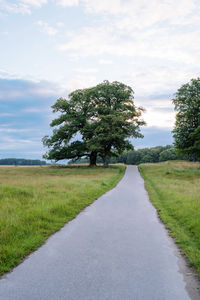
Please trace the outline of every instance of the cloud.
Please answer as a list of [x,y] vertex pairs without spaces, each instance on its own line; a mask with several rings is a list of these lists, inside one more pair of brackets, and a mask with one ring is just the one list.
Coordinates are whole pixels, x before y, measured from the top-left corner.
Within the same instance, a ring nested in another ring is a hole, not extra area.
[[39,20],[37,23],[39,26],[42,32],[48,35],[52,36],[57,34],[58,30],[54,28],[47,23],[43,21]]
[[[199,51],[200,37],[198,29],[194,29],[187,32],[178,31],[163,27],[157,28],[151,28],[145,31],[135,30],[127,36],[126,30],[119,33],[116,29],[114,24],[110,26],[86,27],[68,32],[67,42],[59,45],[58,49],[67,52],[69,56],[80,58],[97,60],[102,64],[109,64],[105,57],[112,57],[113,67],[109,72],[107,79],[123,81],[127,84],[135,88],[136,96],[149,98],[150,95],[156,95],[161,92],[168,95],[170,100],[172,96],[181,85],[193,78],[200,77],[200,72],[198,67],[199,57]],[[78,81],[81,87],[84,87],[79,78],[77,79],[75,85],[78,89]],[[116,66],[120,67],[119,73],[116,72]]]
[[80,73],[97,73],[98,71],[98,69],[96,68],[77,68],[73,71]]
[[81,73],[79,74],[67,81],[66,86],[67,90],[71,92],[77,89],[88,88],[94,86],[98,83],[97,77],[93,74],[81,74]]
[[25,99],[26,102],[31,101],[33,100],[31,99],[47,99],[55,97],[62,93],[62,89],[58,86],[45,81],[35,82],[29,80],[17,79],[11,78],[13,79],[1,78],[0,79],[0,88],[1,92],[0,97],[0,102],[8,101],[12,101],[13,102],[21,100],[21,101]]
[[8,1],[4,0],[0,0],[0,10],[3,11],[10,13],[11,13],[30,14],[32,8],[40,8],[40,7],[48,2],[48,0],[26,0],[16,1],[15,3],[11,3]]
[[90,55],[95,56],[100,55],[106,53],[113,53],[114,49],[115,37],[112,36],[113,32],[112,28],[111,30],[103,26],[99,26],[101,27],[84,27],[77,31],[69,31],[68,34],[68,42],[63,44],[58,45],[58,49],[62,51],[70,51],[74,53],[75,52],[77,56],[83,57],[90,56]]
[[[171,0],[155,0],[147,2],[146,0],[126,1],[113,0],[109,1],[105,0],[100,1],[94,0],[82,0],[81,4],[85,9],[87,13],[98,14],[98,24],[90,26],[79,27],[75,30],[69,30],[66,40],[58,44],[57,49],[61,51],[66,51],[70,57],[77,58],[85,58],[101,56],[118,57],[127,57],[133,61],[137,61],[152,60],[154,65],[160,61],[164,62],[164,67],[171,64],[176,64],[177,70],[186,65],[188,69],[196,68],[199,61],[199,50],[200,38],[199,29],[200,21],[198,13],[200,9],[200,3],[193,0],[190,1],[182,0],[175,2]],[[100,61],[101,65],[107,63]],[[99,19],[103,25],[96,25],[100,24]]]
[[[6,113],[0,113],[0,117],[7,117],[14,116],[14,114],[12,113],[8,113],[4,112]],[[1,124],[1,126],[5,126],[5,124]]]
[[21,3],[25,4],[24,5],[36,7],[40,7],[48,2],[48,0],[21,0]]
[[58,22],[55,24],[59,27],[63,27],[64,25],[64,23],[62,22]]
[[0,123],[0,153],[1,157],[18,157],[41,158],[44,151],[41,140],[43,136],[50,133],[50,129],[49,125],[53,117],[51,110],[51,107],[60,96],[63,96],[63,90],[58,86],[53,83],[44,81],[36,82],[15,78],[6,79],[0,78],[0,85],[1,94],[0,101],[0,114],[1,118]]
[[47,107],[29,107],[21,110],[22,112],[27,113],[32,113],[30,114],[35,113],[39,113],[50,112],[51,108],[46,106]]
[[164,128],[171,130],[173,129],[175,121],[175,112],[170,111],[170,109],[166,110],[163,111],[162,109],[158,108],[159,109],[149,108],[146,114],[144,114],[144,119],[149,127]]
[[0,35],[4,35],[4,36],[8,35],[8,31],[2,31],[1,30]]
[[0,79],[13,79],[11,78],[16,79],[20,77],[17,75],[17,74],[6,71],[8,70],[0,69]]
[[164,1],[156,0],[151,1],[141,0],[135,0],[133,1],[129,0],[125,1],[115,0],[109,0],[111,1],[104,0],[100,1],[96,0],[82,0],[82,3],[88,13],[97,14],[107,14],[112,15],[116,17],[120,16],[121,18],[119,23],[121,27],[125,27],[130,29],[130,26],[138,27],[142,28],[150,26],[156,23],[165,21],[169,22],[173,24],[178,24],[182,23],[186,21],[187,24],[192,22],[191,18],[187,18],[193,13],[198,14],[197,9],[199,9],[199,3],[194,0],[189,1],[185,0],[180,0],[176,2],[172,0],[162,0]]
[[189,64],[188,65],[196,66],[199,59],[198,45],[200,44],[200,38],[199,31],[195,29],[191,32],[178,32],[168,28],[156,28],[143,31],[138,30],[134,30],[128,35],[125,29],[119,33],[114,24],[108,28],[107,26],[89,27],[84,27],[80,29],[68,32],[67,40],[68,41],[57,46],[58,50],[63,51],[67,51],[72,57],[94,57],[102,55],[121,56],[131,57],[136,60],[140,59],[161,60],[169,61],[172,63]]
[[[103,0],[100,1],[96,0],[82,0],[82,4],[83,4],[87,12],[92,13],[102,13],[117,14],[122,13],[122,8],[124,11],[124,6],[120,0],[109,0],[111,1]],[[127,4],[127,1],[126,2]]]
[[99,62],[99,64],[109,65],[113,63],[111,60],[105,59],[100,59]]
[[30,129],[22,129],[8,128],[0,128],[0,132],[7,133],[17,133],[26,132],[30,132]]
[[178,87],[187,82],[193,77],[198,77],[200,73],[198,69],[188,69],[186,65],[174,65],[172,64],[168,65],[166,61],[162,66],[156,65],[152,65],[150,62],[147,68],[140,68],[137,64],[133,66],[134,71],[124,77],[125,81],[132,86],[137,87],[136,93],[142,95],[149,98],[153,94],[154,96],[158,94],[162,91],[163,94],[167,94],[172,96],[176,91]]
[[55,0],[57,5],[59,5],[65,7],[78,6],[79,4],[79,0]]
[[[32,139],[26,139],[20,138],[13,136],[14,137],[6,136],[2,136],[0,135],[1,136],[0,145],[0,151],[1,157],[19,157],[19,152],[23,157],[23,158],[27,157],[27,150],[29,153],[29,151],[32,152],[33,150],[37,150],[39,146],[40,151],[42,150],[41,143],[42,142]],[[41,151],[39,156],[40,158],[41,156]],[[15,134],[17,133],[15,132],[14,132]]]
[[140,139],[131,139],[132,144],[134,145],[135,149],[151,147],[159,146],[172,145],[173,143],[173,139],[171,131],[167,128],[160,128],[152,126],[153,127],[143,127],[141,131],[144,136],[144,138]]

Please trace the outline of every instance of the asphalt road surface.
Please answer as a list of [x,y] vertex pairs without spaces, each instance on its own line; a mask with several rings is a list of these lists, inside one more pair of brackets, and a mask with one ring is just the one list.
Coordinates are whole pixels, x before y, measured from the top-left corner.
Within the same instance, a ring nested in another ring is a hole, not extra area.
[[7,300],[110,300],[179,300],[200,299],[199,284],[186,264],[164,227],[158,218],[155,210],[149,201],[148,195],[144,187],[143,180],[135,166],[129,166],[124,177],[116,187],[98,199],[58,232],[49,238],[47,242],[10,273],[3,277],[0,281],[0,300]]

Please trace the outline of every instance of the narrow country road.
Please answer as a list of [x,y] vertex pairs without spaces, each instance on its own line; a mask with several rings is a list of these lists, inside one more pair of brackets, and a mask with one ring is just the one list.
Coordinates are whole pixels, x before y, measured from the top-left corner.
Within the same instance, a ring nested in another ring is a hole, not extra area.
[[97,200],[57,233],[50,237],[44,245],[31,255],[20,265],[0,280],[0,300],[113,300],[195,300],[200,299],[198,282],[186,266],[171,238],[169,238],[166,230],[159,220],[155,210],[149,201],[148,195],[144,187],[143,180],[135,166],[129,166],[124,177],[116,188],[108,192]]

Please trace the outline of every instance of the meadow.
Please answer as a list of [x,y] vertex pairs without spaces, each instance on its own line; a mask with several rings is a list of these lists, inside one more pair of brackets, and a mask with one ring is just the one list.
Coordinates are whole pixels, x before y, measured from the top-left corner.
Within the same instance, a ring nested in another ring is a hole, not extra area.
[[101,167],[90,168],[85,166],[69,166],[63,167],[59,166],[25,167],[0,167],[0,275],[10,270],[24,259],[28,254],[36,249],[53,233],[60,229],[66,223],[72,219],[82,210],[105,192],[114,187],[123,176],[125,168],[122,164],[117,166],[112,166],[106,169]]
[[169,230],[170,234],[175,240],[178,245],[187,258],[190,265],[195,268],[200,277],[200,163],[195,163],[183,161],[178,161],[174,162],[170,161],[169,162],[150,164],[143,164],[139,166],[139,170],[145,181],[145,185],[153,204],[156,208],[161,219]]

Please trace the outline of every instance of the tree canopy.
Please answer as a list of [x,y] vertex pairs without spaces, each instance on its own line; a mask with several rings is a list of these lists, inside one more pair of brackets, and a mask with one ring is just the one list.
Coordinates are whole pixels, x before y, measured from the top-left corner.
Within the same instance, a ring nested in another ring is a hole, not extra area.
[[174,135],[175,142],[175,146],[178,150],[178,151],[192,160],[200,160],[200,78],[192,79],[189,83],[185,84],[179,88],[172,102],[175,104],[175,110],[177,110],[175,127],[173,131]]
[[51,122],[50,126],[54,128],[52,136],[44,136],[43,141],[44,145],[48,147],[49,151],[45,154],[45,158],[58,161],[64,159],[77,159],[81,157],[89,157],[91,166],[96,164],[97,154],[101,157],[104,163],[104,167],[108,165],[109,157],[119,155],[125,150],[133,149],[132,145],[127,138],[132,137],[139,138],[143,137],[140,131],[140,127],[146,124],[140,117],[144,109],[140,107],[136,107],[133,101],[134,95],[132,88],[122,83],[116,81],[111,83],[109,81],[105,81],[92,88],[83,89],[79,89],[71,93],[68,100],[61,98],[52,106],[54,113],[59,113],[59,116]]

